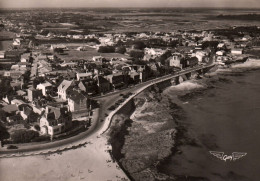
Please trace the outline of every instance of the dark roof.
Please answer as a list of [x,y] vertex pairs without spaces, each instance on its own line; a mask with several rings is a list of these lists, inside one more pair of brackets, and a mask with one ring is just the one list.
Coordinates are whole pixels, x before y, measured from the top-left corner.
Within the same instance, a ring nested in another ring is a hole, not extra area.
[[73,91],[69,92],[69,98],[75,102],[78,102],[76,103],[80,102],[80,100],[88,99],[87,98],[87,97],[83,95],[84,94],[77,92],[79,91],[71,90]]
[[109,83],[109,81],[102,76],[99,76],[97,77],[99,84],[105,83]]

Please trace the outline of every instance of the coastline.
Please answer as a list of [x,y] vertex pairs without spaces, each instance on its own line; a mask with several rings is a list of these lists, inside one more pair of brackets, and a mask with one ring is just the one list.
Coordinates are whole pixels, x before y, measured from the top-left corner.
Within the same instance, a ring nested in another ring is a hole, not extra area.
[[[178,149],[178,147],[182,144],[188,144],[194,146],[198,146],[195,144],[197,144],[195,140],[191,139],[185,135],[187,130],[186,129],[185,125],[180,124],[182,119],[178,114],[172,114],[172,119],[176,125],[173,129],[176,129],[176,133],[173,140],[174,144],[171,149],[171,154],[170,154],[157,162],[155,169],[150,173],[155,172],[160,172],[160,166],[163,162],[167,162],[172,156],[180,153]],[[206,74],[203,79],[208,79],[202,84],[206,84],[206,88],[199,87],[195,87],[190,90],[190,95],[188,92],[187,96],[189,99],[189,96],[195,96],[200,93],[199,89],[201,89],[205,90],[214,88],[213,84],[215,80],[216,81],[224,82],[229,83],[227,82],[229,81],[224,78],[219,78],[216,80],[210,79],[216,76],[215,75],[222,71],[228,71],[229,69],[230,68],[226,68],[222,69],[217,69],[213,71]],[[256,64],[251,62],[249,60],[245,62],[233,65],[231,65],[231,68],[248,68],[252,69],[252,65],[256,68],[260,68],[260,60],[256,60],[258,61]],[[171,179],[180,180],[187,179],[200,180],[205,178],[199,177],[189,177],[181,175],[174,175],[174,178],[169,178]],[[128,120],[129,118],[138,120],[138,114],[139,116],[141,111],[142,112],[141,108],[137,106],[131,114],[132,115],[127,117]],[[179,108],[178,107],[180,103],[185,104],[185,101],[181,100],[176,104],[174,104],[175,108]],[[130,128],[128,126],[128,130],[125,135],[124,142],[127,137],[129,137],[129,130]],[[120,159],[117,159],[118,162],[122,161],[122,153],[120,153],[121,155]],[[125,169],[124,166],[120,165],[126,171],[128,175],[129,173],[128,169]],[[150,110],[151,108],[156,105],[149,106]],[[122,148],[121,150],[124,154],[128,154],[126,152],[122,151]],[[164,178],[168,178],[164,174]],[[143,180],[141,179],[133,179],[136,180]],[[189,84],[190,81],[185,82]],[[113,143],[112,145],[112,149],[113,147]],[[149,113],[148,116],[149,118]],[[132,126],[131,124],[130,127]]]

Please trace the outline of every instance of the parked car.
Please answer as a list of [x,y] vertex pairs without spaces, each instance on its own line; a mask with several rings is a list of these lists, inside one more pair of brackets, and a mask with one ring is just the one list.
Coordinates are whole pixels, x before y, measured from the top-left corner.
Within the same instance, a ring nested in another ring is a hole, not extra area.
[[9,145],[8,144],[7,149],[18,149],[18,147],[14,145]]

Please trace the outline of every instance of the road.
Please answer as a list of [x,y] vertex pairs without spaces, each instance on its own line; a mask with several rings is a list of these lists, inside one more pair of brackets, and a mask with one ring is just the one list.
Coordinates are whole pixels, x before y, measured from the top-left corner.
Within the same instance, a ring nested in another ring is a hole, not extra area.
[[[203,68],[213,67],[215,65],[211,64],[212,65],[207,65],[199,66],[183,70],[175,74],[166,75],[155,79],[149,80],[132,87],[110,93],[103,96],[95,97],[94,99],[100,102],[100,108],[95,109],[93,115],[92,124],[88,130],[77,135],[66,139],[47,143],[42,143],[30,145],[31,144],[23,145],[19,146],[19,149],[15,150],[8,150],[4,149],[0,150],[0,154],[11,154],[19,152],[22,153],[26,152],[30,152],[46,150],[51,150],[66,146],[67,145],[75,145],[86,139],[91,136],[99,136],[100,130],[104,129],[104,126],[107,126],[106,130],[109,128],[110,121],[119,108],[123,106],[127,101],[126,101],[119,107],[113,111],[109,111],[106,109],[115,104],[118,100],[123,98],[119,94],[130,92],[135,93],[130,97],[134,97],[148,87],[154,84],[191,72],[199,70]],[[109,117],[105,120],[105,114],[109,114]],[[105,121],[100,121],[104,119]],[[108,121],[109,123],[104,123]]]

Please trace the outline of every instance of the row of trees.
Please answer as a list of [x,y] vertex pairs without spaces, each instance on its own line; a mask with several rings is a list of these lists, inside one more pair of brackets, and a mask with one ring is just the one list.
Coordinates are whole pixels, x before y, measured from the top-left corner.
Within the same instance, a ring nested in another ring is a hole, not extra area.
[[103,53],[117,53],[124,54],[126,52],[126,48],[123,46],[117,46],[119,47],[111,46],[100,46],[98,50],[98,52]]

